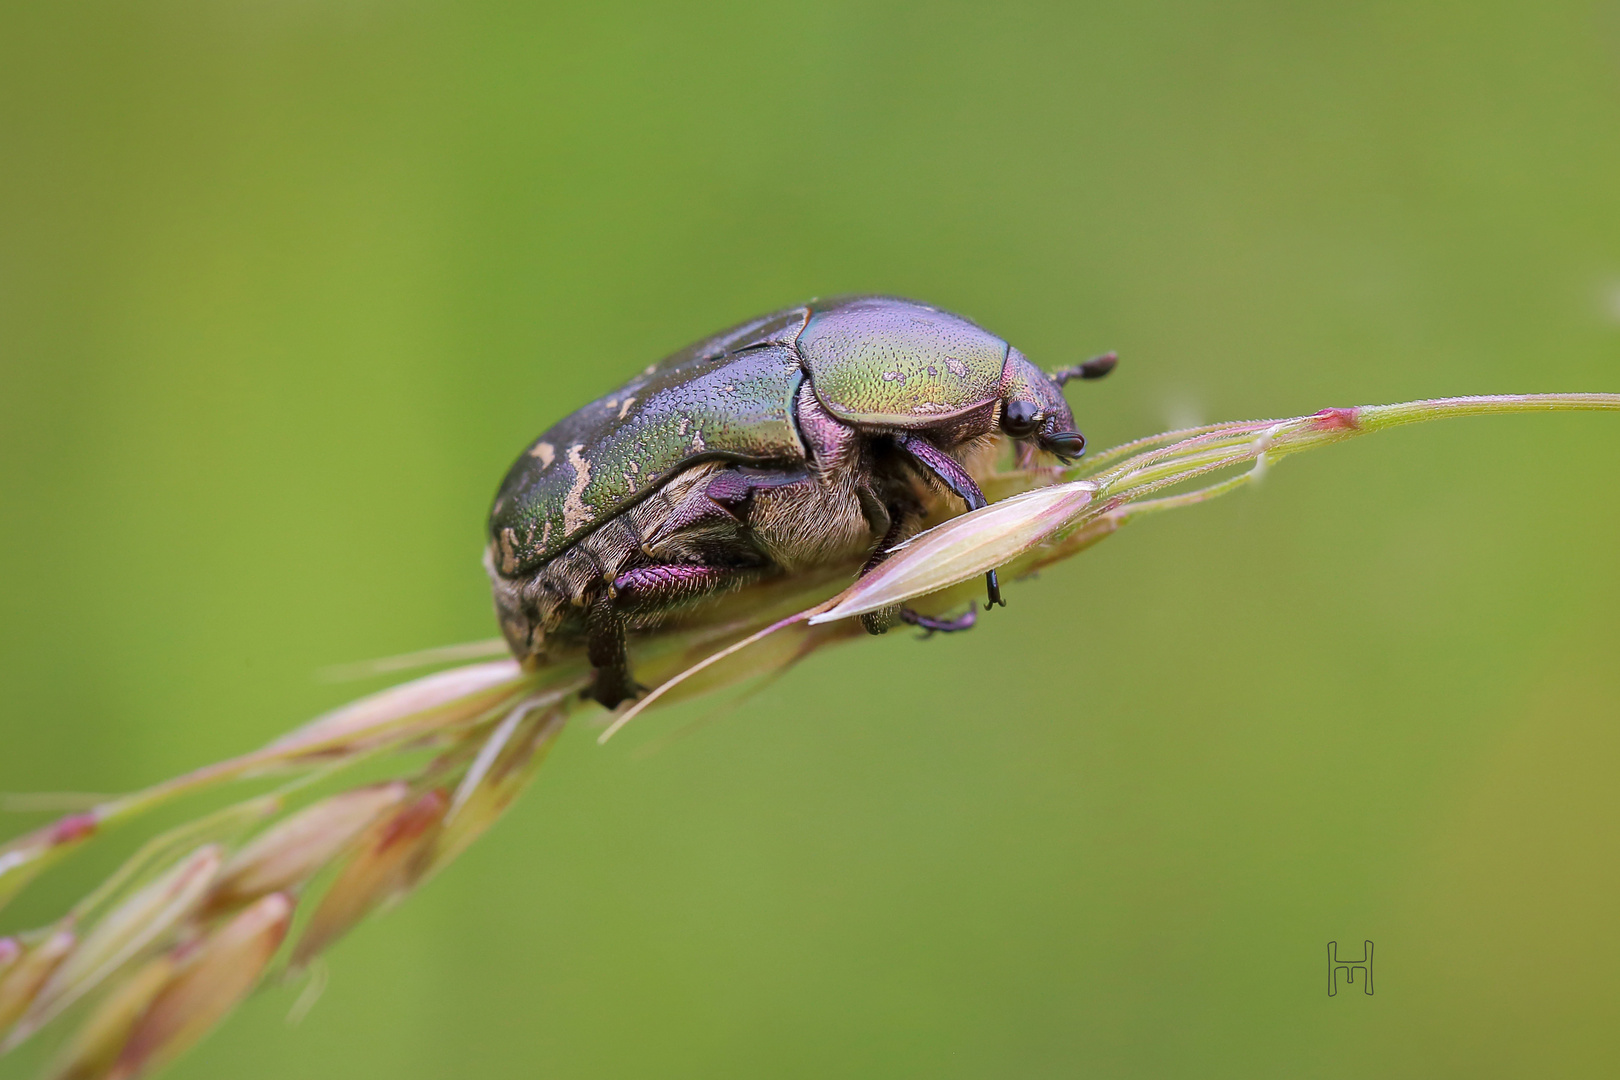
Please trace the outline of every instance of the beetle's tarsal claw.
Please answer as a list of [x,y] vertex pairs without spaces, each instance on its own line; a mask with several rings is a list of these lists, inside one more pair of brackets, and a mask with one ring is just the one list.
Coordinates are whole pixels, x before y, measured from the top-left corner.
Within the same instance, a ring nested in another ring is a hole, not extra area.
[[986,575],[987,595],[986,612],[997,606],[1006,607],[1005,601],[1001,596],[997,574],[997,570],[989,570]]
[[621,677],[611,675],[604,680],[605,669],[597,671],[597,677],[594,683],[580,691],[581,700],[594,700],[610,711],[617,709],[623,702],[637,700],[649,693],[649,688],[627,676]]

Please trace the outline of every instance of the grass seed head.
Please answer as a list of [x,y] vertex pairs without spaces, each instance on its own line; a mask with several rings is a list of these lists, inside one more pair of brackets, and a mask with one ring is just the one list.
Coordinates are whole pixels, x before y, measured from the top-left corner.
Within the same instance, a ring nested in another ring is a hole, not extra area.
[[1092,501],[1097,486],[1084,480],[1026,492],[952,519],[912,538],[845,592],[835,607],[810,619],[813,625],[871,612],[945,589],[963,580],[1006,565],[1066,526]]
[[[57,1061],[57,1080],[128,1080],[162,1066],[194,1043],[262,979],[287,932],[296,897],[329,868],[338,868],[291,956],[294,968],[309,962],[370,913],[441,869],[494,823],[528,784],[589,682],[591,669],[582,649],[560,651],[530,671],[509,660],[469,664],[384,690],[327,714],[260,749],[95,806],[0,846],[0,907],[49,865],[120,822],[180,797],[251,777],[293,775],[283,788],[207,814],[152,839],[66,917],[42,931],[0,939],[0,1053],[98,986],[104,994]],[[976,460],[974,473],[993,504],[952,518],[953,507],[935,508],[934,523],[834,597],[860,565],[834,566],[759,582],[678,617],[634,642],[637,673],[655,689],[620,715],[603,738],[648,707],[783,671],[825,645],[865,637],[853,616],[907,602],[923,613],[942,611],[977,593],[979,574],[997,567],[1009,582],[1086,549],[1137,516],[1196,504],[1234,490],[1289,454],[1428,418],[1501,412],[1620,409],[1620,395],[1569,394],[1447,399],[1320,412],[1290,419],[1217,424],[1139,439],[1062,468],[1011,456],[1008,468]],[[393,779],[322,799],[272,825],[231,855],[237,837],[281,809],[298,785],[365,761],[426,748],[439,751],[430,764],[400,764]],[[111,904],[81,943],[74,928]],[[156,866],[169,869],[130,893]]]
[[256,901],[211,934],[174,956],[175,973],[159,990],[132,1029],[108,1077],[112,1080],[131,1080],[173,1060],[188,1049],[234,1009],[256,985],[286,935],[294,907],[292,897],[277,892]]
[[106,914],[82,939],[80,943],[54,971],[8,1039],[8,1045],[16,1045],[144,951],[161,944],[199,908],[223,858],[219,845],[205,845],[178,862],[175,866]]

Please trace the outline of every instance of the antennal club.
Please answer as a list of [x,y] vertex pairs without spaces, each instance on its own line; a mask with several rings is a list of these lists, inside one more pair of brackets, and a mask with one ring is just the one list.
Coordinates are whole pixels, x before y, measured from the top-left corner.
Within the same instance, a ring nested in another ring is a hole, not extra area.
[[1072,379],[1092,380],[1101,378],[1111,372],[1118,363],[1117,353],[1108,352],[1078,365],[1062,368],[1050,373],[1050,378],[1060,386]]

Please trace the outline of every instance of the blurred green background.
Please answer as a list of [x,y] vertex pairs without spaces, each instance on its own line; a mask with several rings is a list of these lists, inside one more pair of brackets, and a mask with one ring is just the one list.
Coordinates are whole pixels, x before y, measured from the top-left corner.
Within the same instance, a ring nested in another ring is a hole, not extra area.
[[[243,750],[366,688],[319,683],[322,666],[489,636],[493,622],[478,555],[486,505],[512,457],[549,422],[705,331],[813,295],[866,289],[912,295],[970,314],[1049,366],[1118,348],[1120,372],[1070,395],[1095,447],[1180,424],[1457,393],[1620,389],[1620,7],[1613,3],[708,4],[699,7],[284,0],[6,5],[0,32],[0,790],[122,790]],[[712,711],[702,702],[651,716],[604,749],[578,724],[510,817],[444,877],[337,949],[329,992],[299,1028],[283,1024],[296,988],[263,993],[172,1073],[176,1077],[1497,1076],[1619,1074],[1620,695],[1620,418],[1571,414],[1462,421],[1398,432],[1289,461],[1255,491],[1143,524],[1025,585],[974,633],[921,646],[904,633],[819,655],[737,711],[652,754],[647,748]],[[1376,942],[1376,995],[1326,995],[1325,943]],[[37,886],[3,924],[44,919],[73,897],[71,876]]]

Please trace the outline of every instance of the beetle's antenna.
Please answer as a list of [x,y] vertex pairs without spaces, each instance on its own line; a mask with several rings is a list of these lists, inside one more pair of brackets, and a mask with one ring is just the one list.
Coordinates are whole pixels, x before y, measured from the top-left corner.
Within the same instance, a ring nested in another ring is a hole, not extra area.
[[1080,364],[1062,368],[1050,373],[1050,378],[1060,386],[1073,379],[1091,380],[1101,378],[1111,372],[1118,363],[1117,354],[1111,351]]

